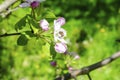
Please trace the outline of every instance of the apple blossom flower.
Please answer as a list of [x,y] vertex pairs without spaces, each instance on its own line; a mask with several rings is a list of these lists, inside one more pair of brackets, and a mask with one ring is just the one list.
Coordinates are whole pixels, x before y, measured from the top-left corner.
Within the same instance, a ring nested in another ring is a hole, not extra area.
[[56,43],[54,47],[56,52],[61,53],[65,53],[67,49],[67,48],[66,44],[62,43]]
[[65,39],[63,38],[66,37],[66,30],[65,30],[62,28],[60,27],[65,24],[65,19],[62,17],[60,17],[56,20],[54,20],[54,39],[55,43],[56,43],[54,47],[56,52],[61,53],[65,53],[67,51],[67,47],[66,43],[67,43]]
[[56,20],[54,20],[54,30],[59,30],[61,27],[62,26],[65,24],[65,19],[62,17],[60,17]]
[[39,6],[39,3],[44,1],[46,0],[25,0],[25,2],[19,5],[19,6],[23,8],[25,7],[29,7],[32,6],[30,7],[35,8]]
[[46,19],[42,19],[44,20],[40,20],[40,27],[43,28],[41,29],[45,31],[49,30],[49,24]]
[[66,38],[66,31],[62,28],[58,29],[60,30],[55,30],[54,33],[54,41],[57,42],[59,41],[63,43],[67,43],[64,39],[65,36]]
[[67,43],[64,39],[64,38],[66,35],[66,31],[62,28],[60,27],[65,24],[65,19],[62,17],[60,17],[56,20],[54,20],[54,41],[57,42],[58,42],[58,41],[63,43]]

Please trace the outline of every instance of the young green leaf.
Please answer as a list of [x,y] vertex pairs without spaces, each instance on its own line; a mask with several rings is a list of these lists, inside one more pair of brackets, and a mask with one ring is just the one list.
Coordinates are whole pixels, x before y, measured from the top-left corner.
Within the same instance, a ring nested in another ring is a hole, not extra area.
[[17,31],[23,29],[26,25],[26,20],[28,15],[25,16],[21,19],[15,24],[15,30]]
[[17,44],[21,46],[23,46],[27,44],[28,42],[28,38],[24,35],[23,34],[21,35],[20,36],[17,41]]
[[17,41],[17,44],[23,46],[27,44],[29,39],[31,39],[31,37],[35,37],[35,35],[30,31],[25,31],[25,32],[21,34]]
[[55,14],[50,10],[49,9],[45,9],[42,15],[43,15],[43,18],[56,18]]

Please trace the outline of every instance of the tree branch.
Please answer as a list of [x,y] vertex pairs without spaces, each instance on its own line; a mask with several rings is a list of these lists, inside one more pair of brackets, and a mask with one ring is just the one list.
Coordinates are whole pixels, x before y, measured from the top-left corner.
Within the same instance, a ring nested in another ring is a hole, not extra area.
[[7,9],[7,8],[17,1],[18,0],[5,0],[0,6],[0,13]]
[[[86,75],[90,73],[92,71],[102,67],[110,63],[120,57],[120,51],[118,52],[117,52],[111,56],[103,60],[93,64],[86,67],[80,68],[82,69],[75,70],[71,70],[69,73],[65,74],[61,77],[56,78],[55,80],[68,80],[72,78],[76,77],[80,75]],[[89,77],[89,79],[90,79],[90,78]]]
[[0,36],[1,37],[5,37],[17,35],[20,35],[22,33],[12,33],[8,34],[6,33],[1,35]]

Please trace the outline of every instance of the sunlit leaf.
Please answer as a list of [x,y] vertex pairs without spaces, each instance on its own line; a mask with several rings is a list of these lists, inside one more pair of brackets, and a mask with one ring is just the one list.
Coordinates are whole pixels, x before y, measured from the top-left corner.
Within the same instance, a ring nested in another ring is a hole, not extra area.
[[45,10],[43,14],[43,18],[56,18],[55,14],[50,10],[49,9],[45,9]]
[[39,23],[30,16],[29,15],[28,19],[31,29],[31,31],[32,29],[34,33],[37,33],[40,28],[39,25]]

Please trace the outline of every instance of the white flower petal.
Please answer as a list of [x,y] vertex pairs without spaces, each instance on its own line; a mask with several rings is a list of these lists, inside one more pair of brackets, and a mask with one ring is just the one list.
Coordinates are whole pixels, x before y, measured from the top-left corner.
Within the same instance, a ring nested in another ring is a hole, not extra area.
[[61,27],[56,21],[58,20],[54,20],[54,31],[56,31],[60,29]]
[[63,39],[58,38],[59,41],[63,43],[67,44],[67,41],[66,40],[62,38]]
[[28,3],[23,3],[19,5],[20,7],[24,8],[25,7],[29,7],[31,5]]

